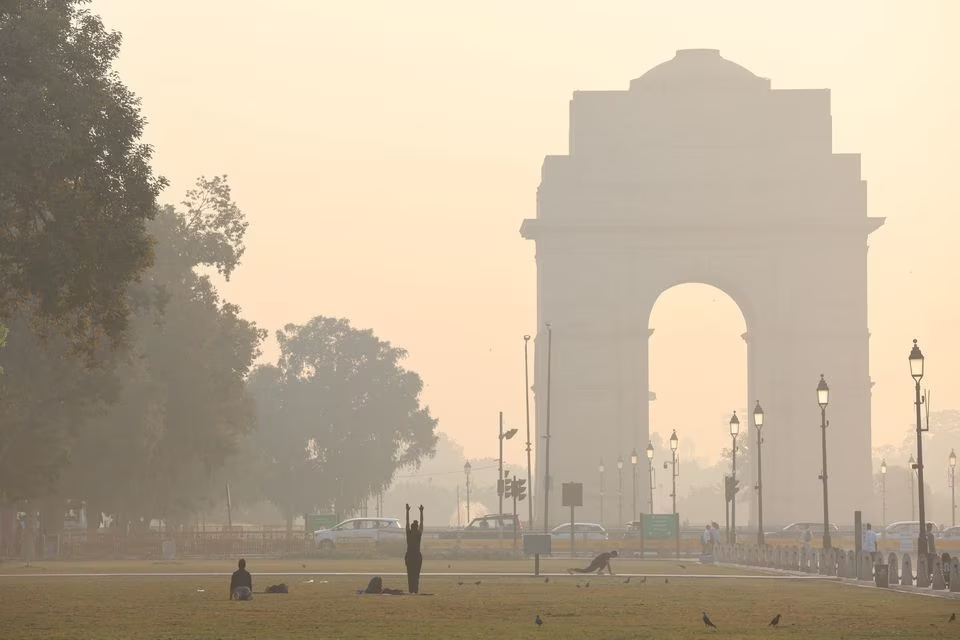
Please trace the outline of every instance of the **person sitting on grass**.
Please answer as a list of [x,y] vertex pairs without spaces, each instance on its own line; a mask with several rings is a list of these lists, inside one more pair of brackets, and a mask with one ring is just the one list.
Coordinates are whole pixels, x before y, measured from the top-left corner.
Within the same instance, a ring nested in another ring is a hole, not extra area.
[[605,568],[610,575],[615,575],[610,564],[610,559],[618,556],[618,552],[614,550],[609,552],[604,552],[595,557],[591,563],[584,569],[576,568],[569,569],[567,573],[588,573],[597,572],[598,576],[602,574]]
[[252,578],[249,572],[245,569],[246,565],[245,559],[241,558],[238,563],[238,569],[232,574],[230,586],[230,598],[237,600],[248,600],[252,599]]

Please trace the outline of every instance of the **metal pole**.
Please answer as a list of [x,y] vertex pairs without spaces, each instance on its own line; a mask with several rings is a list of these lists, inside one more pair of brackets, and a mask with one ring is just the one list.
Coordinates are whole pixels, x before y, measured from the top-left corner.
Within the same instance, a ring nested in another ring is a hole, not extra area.
[[955,468],[951,466],[951,491],[952,497],[951,526],[956,526],[956,511],[955,488]]
[[[601,526],[604,526],[604,491],[605,487],[604,478],[604,472],[605,471],[601,470],[600,475],[600,522]],[[603,465],[601,461],[601,469],[603,469]]]
[[653,502],[653,498],[655,479],[653,466],[653,462],[652,458],[649,459],[650,481],[650,488],[649,503],[648,507],[650,515],[654,513]]
[[468,525],[471,522],[470,505],[471,498],[470,493],[470,474],[469,467],[467,467],[467,471],[465,472],[466,478],[466,520]]
[[618,462],[618,518],[617,527],[622,526],[622,464]]
[[[457,501],[457,528],[459,529],[461,526],[461,512],[460,491],[460,487],[458,482],[457,487],[456,495]],[[379,517],[379,512],[377,513],[378,517]]]
[[548,343],[547,352],[547,369],[545,423],[545,462],[544,501],[544,533],[549,533],[549,513],[550,475],[549,458],[550,450],[550,419],[551,397],[551,368],[552,346],[552,329],[550,323],[546,323]]
[[917,474],[919,489],[919,518],[920,532],[918,544],[918,553],[923,554],[927,554],[927,542],[925,518],[925,505],[923,469],[922,428],[921,403],[922,405],[920,381],[918,379],[915,384],[915,391],[917,447]]
[[677,499],[676,492],[676,478],[678,477],[676,468],[677,462],[677,454],[674,450],[672,461],[672,511],[675,514],[677,514],[676,500]]
[[638,520],[637,493],[637,465],[634,461],[632,465],[632,509],[631,520]]
[[762,438],[761,429],[757,427],[757,463],[758,461],[757,476],[758,506],[758,546],[763,548],[764,544],[763,513],[762,475]]
[[499,465],[497,489],[498,495],[498,516],[500,524],[498,528],[499,532],[498,538],[502,544],[503,538],[503,524],[502,520],[503,508],[503,497],[505,482],[503,471],[503,411],[499,412]]
[[532,495],[533,487],[532,476],[531,443],[530,400],[529,394],[530,392],[529,375],[528,352],[529,335],[524,335],[524,353],[525,387],[526,425],[527,481],[530,494],[528,497],[528,529],[533,530],[533,499]]
[[916,505],[915,480],[914,480],[916,471],[912,466],[916,463],[912,461],[909,471],[909,483],[911,498],[911,520],[916,520]]
[[824,549],[829,549],[832,547],[831,542],[831,537],[829,525],[828,488],[827,459],[826,430],[828,425],[825,414],[826,408],[821,407],[822,419],[821,425],[822,433],[822,454],[823,468],[822,472],[823,488],[824,529],[822,545]]
[[[731,544],[736,544],[736,512],[735,508],[736,502],[736,492],[731,499],[730,534]],[[736,479],[736,447],[737,435],[732,435],[732,478]]]
[[886,516],[885,479],[886,474],[881,474],[882,505],[882,522],[884,529],[886,526]]

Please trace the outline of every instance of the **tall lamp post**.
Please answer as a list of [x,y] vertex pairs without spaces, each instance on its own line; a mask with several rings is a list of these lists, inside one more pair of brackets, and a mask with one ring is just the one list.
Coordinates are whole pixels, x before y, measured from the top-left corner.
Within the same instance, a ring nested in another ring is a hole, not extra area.
[[817,388],[817,393],[818,403],[821,409],[822,451],[822,472],[821,476],[823,488],[824,529],[822,545],[824,549],[831,549],[831,538],[829,526],[828,487],[827,458],[826,429],[829,423],[826,418],[826,410],[829,400],[829,388],[824,378],[822,373]]
[[887,472],[887,465],[884,458],[880,464],[881,480],[882,508],[882,524],[885,529],[886,526],[886,497],[885,480]]
[[758,494],[758,535],[757,540],[759,548],[764,546],[763,511],[762,474],[762,428],[764,421],[764,413],[758,400],[753,413],[753,418],[757,433],[757,483],[756,487]]
[[466,520],[468,525],[471,521],[470,508],[470,495],[471,485],[470,480],[472,467],[469,461],[466,461],[464,465],[464,471],[466,479]]
[[678,476],[678,472],[677,468],[678,458],[677,452],[678,448],[678,437],[674,429],[669,441],[672,454],[672,491],[671,495],[672,501],[672,513],[677,514],[676,500],[677,502],[676,487],[676,480]]
[[952,506],[951,513],[951,526],[956,526],[956,511],[955,488],[955,471],[957,460],[954,450],[952,449],[948,458],[950,473],[951,502]]
[[653,499],[655,479],[653,465],[654,449],[651,442],[649,442],[645,452],[649,462],[650,480],[649,504],[648,511],[651,515],[654,511],[653,504]]
[[[733,485],[736,486],[736,459],[737,439],[739,431],[739,419],[734,411],[729,423],[729,427],[732,440],[732,471]],[[731,519],[730,544],[736,544],[736,512],[735,508],[736,502],[736,494],[734,494],[731,501]]]
[[919,492],[918,504],[919,508],[919,523],[920,527],[918,545],[918,554],[927,554],[927,542],[925,518],[925,499],[924,492],[922,434],[924,430],[922,425],[921,408],[922,403],[920,382],[924,373],[924,357],[917,344],[918,340],[914,339],[912,349],[909,356],[910,370],[915,383],[916,432],[917,438],[917,459],[916,463]]
[[635,521],[638,519],[637,496],[637,472],[638,456],[635,447],[631,453],[630,458],[632,469],[632,509],[631,520]]
[[602,527],[604,524],[604,503],[605,477],[605,468],[602,458],[599,465],[600,483],[600,523]]
[[622,477],[623,461],[622,456],[618,456],[617,464],[618,476],[618,526],[622,526],[622,501],[623,497],[622,484]]
[[[533,489],[532,474],[531,445],[530,396],[528,346],[531,336],[529,335],[524,335],[524,358],[525,380],[526,434],[527,472],[527,485],[531,494]],[[532,495],[527,498],[528,506],[528,529],[533,530],[533,501]]]
[[916,500],[915,485],[916,461],[912,453],[908,461],[909,484],[911,499],[911,520],[916,520]]
[[550,472],[550,440],[551,436],[550,425],[551,392],[552,346],[552,327],[550,321],[545,324],[547,331],[547,377],[546,384],[545,433],[544,466],[544,488],[543,492],[544,500],[544,533],[549,533],[549,498],[551,481]]

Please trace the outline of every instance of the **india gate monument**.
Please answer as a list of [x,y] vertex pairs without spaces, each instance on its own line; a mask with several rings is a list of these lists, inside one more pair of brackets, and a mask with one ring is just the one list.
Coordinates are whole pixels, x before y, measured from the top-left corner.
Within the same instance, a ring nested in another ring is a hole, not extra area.
[[[853,521],[853,510],[867,507],[871,498],[871,392],[867,316],[867,236],[884,222],[867,216],[867,192],[858,155],[833,153],[831,99],[828,89],[783,90],[709,49],[684,50],[630,82],[628,90],[575,91],[570,102],[569,154],[544,158],[535,218],[523,220],[521,235],[536,243],[538,325],[535,355],[537,521],[542,527],[545,483],[549,483],[549,527],[569,520],[569,510],[561,507],[561,484],[583,482],[583,507],[577,510],[577,521],[600,522],[599,461],[607,463],[605,523],[615,525],[616,458],[624,458],[624,485],[629,488],[629,455],[635,448],[646,470],[645,450],[650,439],[648,365],[649,318],[658,295],[677,284],[701,283],[720,288],[738,304],[747,325],[747,395],[717,409],[718,415],[737,409],[751,458],[750,473],[756,473],[756,431],[750,414],[758,399],[763,407],[763,519],[767,532],[795,521],[822,521],[821,415],[815,391],[822,373],[830,386],[827,435],[830,520],[843,526]],[[740,477],[738,525],[756,527],[755,477]],[[690,439],[717,425],[669,424],[656,429]],[[649,493],[649,473],[639,473],[638,495]],[[549,421],[549,478],[545,477]],[[549,419],[547,403],[548,357],[550,385]]]

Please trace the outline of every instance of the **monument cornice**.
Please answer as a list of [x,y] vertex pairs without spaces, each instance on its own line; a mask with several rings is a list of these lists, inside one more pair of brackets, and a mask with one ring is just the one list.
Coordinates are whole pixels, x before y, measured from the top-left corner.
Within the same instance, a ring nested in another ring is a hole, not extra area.
[[693,233],[710,234],[728,232],[743,235],[745,226],[757,234],[790,234],[801,232],[861,233],[867,236],[885,223],[885,217],[865,217],[852,220],[816,218],[792,219],[764,219],[745,221],[741,219],[730,219],[718,222],[698,220],[692,221],[647,222],[615,219],[567,220],[547,220],[536,218],[524,219],[520,229],[522,237],[535,240],[544,235],[612,235],[619,236],[623,234],[681,234],[688,236]]

